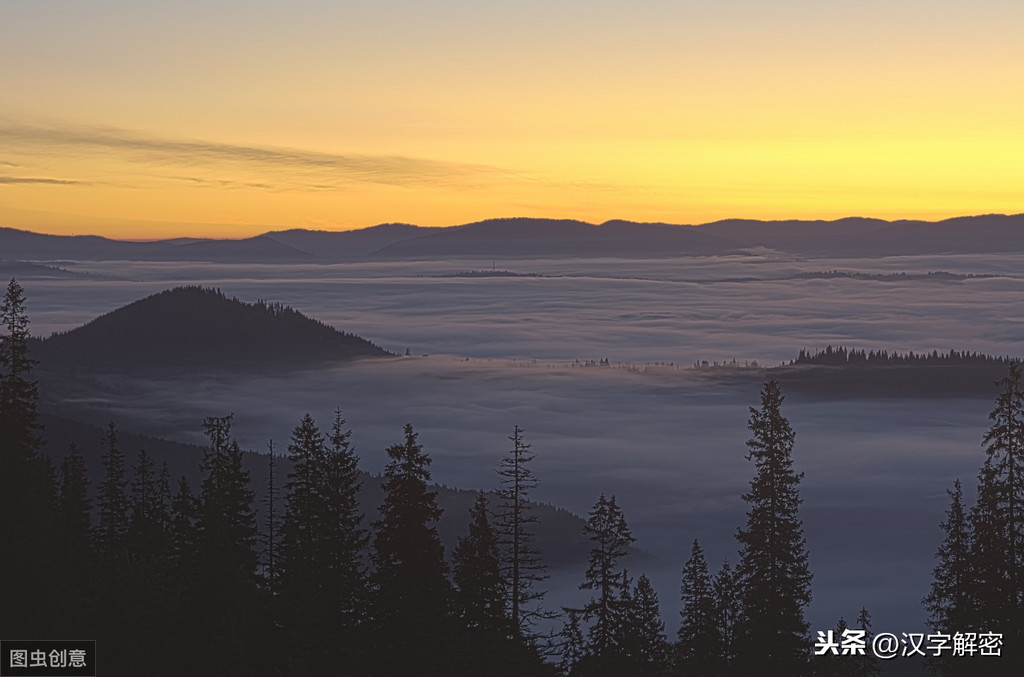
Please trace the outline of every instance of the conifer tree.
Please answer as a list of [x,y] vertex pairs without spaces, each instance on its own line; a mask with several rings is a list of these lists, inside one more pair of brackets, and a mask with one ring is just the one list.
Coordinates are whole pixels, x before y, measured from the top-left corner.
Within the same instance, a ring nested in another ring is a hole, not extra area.
[[529,641],[533,636],[533,629],[537,622],[551,617],[540,608],[545,592],[538,587],[547,577],[541,554],[533,542],[533,526],[539,520],[532,510],[528,498],[530,493],[539,483],[529,466],[536,454],[530,451],[531,445],[523,440],[523,431],[515,425],[511,437],[512,447],[498,464],[497,471],[499,479],[496,493],[498,500],[495,512],[495,527],[499,540],[502,572],[508,587],[508,610],[513,636],[520,641]]
[[97,541],[101,554],[106,561],[116,558],[125,551],[129,525],[130,503],[127,492],[127,483],[124,466],[125,460],[118,441],[116,424],[111,420],[108,424],[101,442],[103,448],[102,461],[105,473],[99,488],[98,503],[99,520]]
[[623,621],[620,629],[622,653],[628,674],[638,677],[651,677],[664,674],[668,664],[668,645],[666,640],[664,623],[661,618],[659,601],[656,593],[648,577],[642,573],[635,585],[626,598]]
[[268,474],[266,495],[264,501],[267,506],[267,512],[265,532],[266,536],[266,566],[265,573],[268,589],[273,593],[277,586],[277,575],[276,562],[279,533],[280,529],[280,519],[277,509],[278,496],[277,481],[275,477],[276,463],[276,456],[272,439],[268,443]]
[[367,574],[364,565],[364,551],[369,542],[369,536],[364,525],[365,517],[361,510],[359,497],[362,481],[358,467],[359,459],[351,442],[351,430],[346,429],[341,410],[336,409],[328,438],[326,477],[327,513],[329,526],[326,544],[329,552],[330,577],[333,588],[331,598],[338,615],[338,632],[347,632],[364,618],[366,602]]
[[169,537],[170,544],[169,559],[172,571],[180,586],[184,586],[192,581],[196,574],[196,557],[199,539],[199,524],[201,517],[201,507],[198,497],[194,495],[185,476],[180,476],[177,490],[171,502]]
[[727,558],[719,570],[712,578],[712,590],[714,594],[716,626],[721,644],[723,664],[727,673],[735,658],[735,628],[741,611],[740,606],[739,591],[735,572]]
[[946,520],[939,525],[946,535],[936,554],[938,562],[933,571],[934,579],[929,593],[924,600],[925,609],[929,612],[928,623],[936,633],[949,633],[961,628],[972,628],[977,626],[973,596],[972,545],[971,525],[964,506],[960,480],[956,479],[953,490],[947,492],[952,502],[946,513]]
[[439,676],[453,672],[452,624],[448,613],[451,597],[443,546],[437,533],[436,524],[442,512],[436,502],[436,492],[429,490],[431,460],[418,442],[412,426],[407,424],[404,429],[405,441],[387,448],[389,460],[384,473],[384,500],[379,509],[380,518],[375,524],[373,581],[375,585],[373,631],[375,643],[375,672],[383,677],[402,677],[413,674]]
[[278,568],[292,647],[290,659],[293,669],[303,672],[322,672],[332,665],[352,666],[357,648],[350,639],[362,613],[365,583],[361,551],[367,540],[361,526],[362,516],[358,509],[359,480],[356,457],[349,442],[350,432],[344,430],[344,420],[337,411],[329,442],[320,431],[311,415],[306,414],[294,431],[288,448],[292,469],[285,487],[287,503],[282,529]]
[[37,362],[29,355],[29,322],[25,308],[24,290],[13,277],[7,286],[0,309],[0,368],[0,448],[3,452],[0,456],[0,475],[11,484],[5,490],[17,489],[17,481],[27,482],[33,473],[31,468],[41,443],[39,432],[41,428],[37,413],[38,384],[31,380],[31,372]]
[[740,562],[737,571],[740,586],[742,612],[736,627],[737,662],[744,675],[784,675],[798,677],[807,671],[810,645],[803,613],[811,598],[811,576],[801,520],[798,515],[800,502],[798,487],[802,474],[793,470],[792,453],[795,435],[787,419],[781,415],[782,395],[776,381],[768,381],[761,394],[761,409],[751,408],[748,426],[753,436],[747,443],[747,458],[755,463],[756,474],[743,498],[749,505],[746,527],[737,531],[737,538],[741,546]]
[[871,649],[874,635],[871,631],[871,616],[866,607],[862,607],[858,615],[856,628],[862,632],[866,648],[863,653],[853,656],[854,669],[850,677],[877,677],[881,670],[881,665]]
[[257,555],[255,550],[256,528],[253,507],[253,492],[249,486],[249,473],[242,467],[242,451],[231,434],[232,416],[209,417],[204,420],[203,429],[210,441],[201,468],[204,474],[201,487],[196,556],[197,576],[190,592],[195,608],[204,610],[194,628],[193,640],[198,654],[196,659],[225,675],[251,674],[260,661],[259,646],[255,643],[258,601],[256,581]]
[[628,583],[620,566],[622,560],[628,556],[630,546],[634,541],[622,512],[613,496],[606,498],[602,493],[589,516],[583,532],[592,542],[584,582],[580,584],[579,589],[594,591],[595,597],[583,607],[583,619],[591,622],[588,634],[587,652],[595,659],[591,663],[595,668],[587,674],[606,674],[619,653],[618,630],[621,617],[623,591],[627,590]]
[[695,538],[690,556],[683,568],[681,589],[682,611],[675,658],[677,670],[683,674],[698,674],[711,676],[721,674],[725,664],[723,641],[720,631],[719,609],[716,604],[715,592],[704,554],[699,543]]
[[561,646],[560,653],[559,670],[564,677],[572,677],[576,674],[576,667],[585,656],[585,643],[580,623],[581,610],[567,607],[563,607],[563,613],[567,617],[560,634]]
[[131,493],[130,517],[127,536],[133,554],[144,559],[163,559],[166,554],[165,528],[168,518],[162,496],[160,477],[155,473],[155,463],[143,448],[138,455],[137,463],[132,466],[133,478],[130,483]]
[[91,631],[94,617],[93,582],[95,564],[91,530],[91,505],[88,495],[88,481],[84,458],[76,445],[72,444],[68,453],[61,462],[56,531],[58,538],[56,589],[57,613],[65,632],[80,632]]
[[488,516],[488,503],[485,495],[480,492],[471,510],[468,535],[460,538],[453,554],[454,581],[456,586],[456,607],[462,622],[467,628],[481,630],[494,635],[507,636],[510,628],[505,608],[505,582],[501,575],[497,537],[490,524]]
[[469,533],[460,538],[453,554],[453,568],[455,588],[454,607],[464,639],[461,643],[461,670],[467,674],[517,675],[511,664],[517,659],[516,644],[510,637],[510,623],[506,613],[506,585],[501,575],[497,536],[489,523],[487,498],[480,492],[470,512]]
[[0,305],[0,535],[5,553],[0,571],[0,596],[4,610],[0,615],[0,634],[9,637],[45,632],[50,615],[47,601],[40,605],[40,596],[50,590],[53,576],[56,492],[56,480],[52,464],[39,453],[41,441],[37,409],[38,392],[36,382],[31,379],[31,372],[36,362],[29,355],[29,325],[23,288],[15,279],[10,279]]
[[[1005,628],[1004,641],[1009,655],[1014,656],[1024,637],[1024,514],[1024,394],[1021,389],[1021,373],[1019,363],[1014,361],[1010,363],[1008,376],[998,382],[1001,391],[989,416],[992,424],[983,439],[986,456],[980,475],[977,503],[972,515],[973,541],[975,552],[975,588],[979,624],[991,628]],[[1024,654],[1014,657],[1024,661]]]

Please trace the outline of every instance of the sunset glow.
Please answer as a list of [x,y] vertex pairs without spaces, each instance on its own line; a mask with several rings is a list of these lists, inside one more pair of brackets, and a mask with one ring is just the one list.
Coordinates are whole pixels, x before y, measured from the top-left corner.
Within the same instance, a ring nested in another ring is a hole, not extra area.
[[967,214],[1024,212],[1024,46],[1024,5],[1006,0],[976,3],[871,0],[843,7],[801,0],[618,3],[563,1],[502,3],[436,2],[331,3],[314,0],[293,3],[189,2],[156,5],[111,0],[92,3],[37,2],[0,4],[0,226],[134,238],[187,236],[241,237],[280,227],[346,229],[386,222],[449,225],[502,216],[573,218],[599,223],[612,218],[694,224],[732,217],[829,219],[850,216],[937,219]]

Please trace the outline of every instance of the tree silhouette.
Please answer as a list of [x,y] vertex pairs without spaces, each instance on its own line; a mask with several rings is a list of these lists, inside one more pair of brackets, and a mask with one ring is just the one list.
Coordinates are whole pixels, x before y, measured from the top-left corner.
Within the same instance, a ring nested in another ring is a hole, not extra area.
[[736,627],[737,662],[745,675],[784,675],[795,677],[806,673],[809,653],[808,626],[802,612],[811,600],[811,577],[801,519],[797,516],[800,502],[798,487],[802,474],[793,471],[792,452],[795,434],[780,410],[783,398],[776,381],[768,381],[761,392],[761,409],[751,408],[748,426],[753,436],[747,443],[747,458],[755,463],[756,474],[743,498],[749,505],[747,525],[736,533],[742,551],[737,573],[740,584],[742,612]]
[[29,355],[29,322],[25,307],[24,290],[13,277],[7,286],[0,309],[0,449],[0,531],[2,535],[4,554],[0,571],[0,597],[5,610],[0,615],[0,632],[7,637],[36,633],[45,634],[50,613],[47,603],[40,604],[40,594],[45,599],[53,577],[56,488],[53,466],[39,452],[41,441],[37,409],[38,389],[30,374],[36,362]]
[[513,445],[497,466],[498,482],[494,525],[499,541],[502,572],[508,587],[508,607],[512,633],[517,639],[528,641],[533,637],[533,628],[537,622],[551,616],[539,607],[546,592],[537,588],[547,577],[540,551],[533,543],[533,526],[538,520],[528,501],[529,494],[539,483],[529,466],[536,455],[530,451],[531,445],[523,440],[523,431],[516,425],[509,439]]
[[630,546],[634,541],[622,512],[613,496],[607,498],[602,494],[592,510],[583,531],[592,543],[584,582],[580,584],[579,589],[593,591],[596,595],[583,608],[583,619],[591,622],[588,634],[587,651],[592,660],[587,662],[587,675],[610,674],[620,655],[620,624],[622,616],[622,594],[628,590],[628,582],[620,566],[621,560],[628,556]]
[[428,489],[430,459],[418,442],[412,426],[407,424],[404,429],[405,441],[387,448],[389,460],[384,473],[384,500],[379,509],[380,518],[374,525],[376,529],[373,557],[375,569],[371,578],[376,588],[373,600],[373,633],[375,674],[390,677],[410,675],[445,675],[452,671],[452,625],[448,613],[451,597],[443,548],[437,533],[436,524],[442,512],[436,502],[436,493]]
[[677,670],[684,674],[698,674],[711,676],[721,674],[725,666],[724,645],[720,629],[720,616],[713,585],[704,554],[699,542],[695,539],[691,550],[691,554],[682,571],[681,596],[682,601],[681,622],[678,632],[678,641],[675,659]]

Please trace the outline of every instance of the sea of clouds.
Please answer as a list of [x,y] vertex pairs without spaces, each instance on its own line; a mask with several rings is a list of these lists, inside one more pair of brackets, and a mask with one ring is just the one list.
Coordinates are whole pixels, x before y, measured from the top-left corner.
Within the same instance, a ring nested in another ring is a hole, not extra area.
[[[601,493],[617,495],[640,546],[655,557],[630,566],[633,576],[647,570],[657,585],[670,634],[677,628],[679,573],[694,538],[700,539],[713,569],[726,557],[736,563],[735,530],[745,521],[743,494],[754,470],[744,456],[749,406],[759,405],[757,384],[718,383],[687,367],[697,360],[779,363],[824,345],[920,351],[964,349],[1009,355],[1024,354],[1024,325],[1019,312],[1021,256],[940,256],[855,260],[799,260],[769,252],[745,256],[644,260],[456,260],[280,266],[103,262],[61,265],[96,277],[23,280],[35,335],[67,330],[139,298],[179,284],[207,284],[246,301],[278,301],[409,357],[344,365],[279,377],[216,379],[192,375],[159,382],[132,382],[104,405],[121,427],[201,443],[201,418],[235,412],[235,432],[243,446],[261,451],[272,437],[281,449],[303,412],[326,423],[335,407],[343,408],[366,470],[381,472],[385,447],[400,440],[403,423],[413,423],[433,461],[434,480],[462,488],[491,487],[514,424],[522,427],[537,456],[533,467],[541,482],[535,497],[585,515]],[[783,407],[797,433],[795,467],[804,473],[802,514],[815,579],[811,629],[831,628],[840,615],[852,622],[862,605],[873,611],[876,631],[913,632],[925,629],[920,600],[928,589],[949,488],[958,476],[972,498],[990,402],[976,399],[909,399],[823,400],[793,395]],[[1000,276],[950,281],[920,280],[790,279],[793,274],[828,270],[907,274],[940,271]],[[552,606],[579,605],[582,570],[552,572]],[[451,277],[455,272],[493,268],[541,277]],[[610,360],[610,368],[574,366],[574,360]]]

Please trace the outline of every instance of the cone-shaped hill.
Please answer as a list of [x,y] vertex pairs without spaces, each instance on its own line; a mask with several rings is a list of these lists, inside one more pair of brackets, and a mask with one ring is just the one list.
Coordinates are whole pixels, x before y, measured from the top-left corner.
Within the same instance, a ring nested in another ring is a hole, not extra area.
[[76,329],[33,342],[31,353],[42,369],[144,372],[171,370],[184,373],[248,370],[259,372],[311,367],[328,362],[363,357],[386,356],[391,354],[357,335],[339,331],[324,323],[308,317],[289,307],[261,302],[251,304],[227,297],[221,291],[192,286],[171,289],[140,300],[104,315]]

